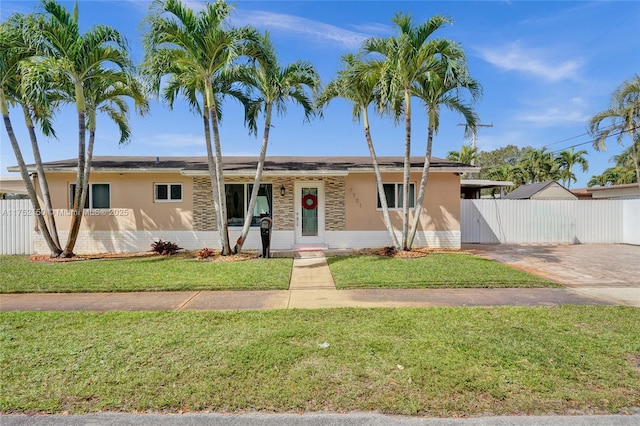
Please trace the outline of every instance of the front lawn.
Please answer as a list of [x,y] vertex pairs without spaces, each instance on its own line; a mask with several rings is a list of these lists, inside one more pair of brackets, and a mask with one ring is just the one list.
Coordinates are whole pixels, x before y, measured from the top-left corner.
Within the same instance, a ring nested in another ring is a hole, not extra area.
[[550,281],[496,262],[464,253],[431,253],[426,256],[414,258],[401,258],[369,255],[363,256],[331,257],[327,260],[338,289],[374,288],[496,288],[537,287],[560,287]]
[[385,413],[436,416],[615,413],[640,407],[640,308],[563,306],[554,308],[461,308],[292,310],[240,312],[66,312],[60,313],[18,312],[0,313],[0,412],[82,413],[103,411],[148,412],[182,412],[211,410],[221,412],[379,411]]
[[256,259],[240,261],[220,262],[201,261],[191,258],[157,256],[122,259],[107,259],[66,262],[44,262],[30,263],[28,256],[0,256],[0,269],[2,276],[0,287],[0,293],[59,292],[111,292],[213,290],[259,290],[288,289],[293,259]]

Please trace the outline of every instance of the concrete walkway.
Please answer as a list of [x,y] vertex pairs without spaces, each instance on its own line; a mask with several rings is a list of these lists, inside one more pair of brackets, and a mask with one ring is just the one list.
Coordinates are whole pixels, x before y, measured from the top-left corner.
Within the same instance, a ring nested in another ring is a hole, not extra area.
[[[582,305],[627,305],[640,307],[640,285],[633,282],[610,284],[611,278],[599,277],[596,281],[587,283],[578,277],[572,281],[553,274],[542,268],[550,261],[544,257],[553,257],[555,263],[562,264],[559,253],[553,256],[548,254],[551,249],[532,246],[519,250],[511,246],[492,246],[486,247],[477,245],[468,249],[478,255],[491,258],[531,271],[567,285],[567,288],[455,289],[401,289],[337,290],[323,252],[299,252],[294,259],[289,290],[245,291],[201,291],[167,292],[27,294],[8,294],[0,296],[0,311],[26,310],[49,311],[83,310],[90,311],[222,310],[288,309],[304,309],[350,307],[423,307],[446,306],[554,306],[563,304]],[[537,270],[523,259],[540,260]],[[565,271],[564,267],[556,265],[557,271]],[[601,254],[601,248],[593,248]],[[632,248],[631,256],[637,252]],[[601,283],[597,288],[593,282]]]

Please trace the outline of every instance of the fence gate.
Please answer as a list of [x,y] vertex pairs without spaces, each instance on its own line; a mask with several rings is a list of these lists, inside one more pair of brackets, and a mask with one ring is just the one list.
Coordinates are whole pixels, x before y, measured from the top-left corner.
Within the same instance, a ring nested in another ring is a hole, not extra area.
[[0,200],[0,254],[32,254],[33,250],[32,235],[34,227],[34,214],[32,205],[30,200],[26,199],[18,199],[16,200]]

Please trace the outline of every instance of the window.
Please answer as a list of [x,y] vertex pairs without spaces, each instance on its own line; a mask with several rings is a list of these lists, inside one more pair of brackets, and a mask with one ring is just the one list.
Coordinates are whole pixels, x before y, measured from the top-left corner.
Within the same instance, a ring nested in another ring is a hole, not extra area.
[[[227,211],[227,217],[229,226],[243,226],[244,222],[244,217],[250,198],[253,184],[226,184],[225,188]],[[251,225],[257,226],[261,218],[266,216],[271,217],[272,207],[272,184],[261,184],[258,193],[253,213]]]
[[182,201],[182,184],[159,183],[154,185],[154,202],[178,202]]
[[[86,209],[110,209],[110,184],[106,183],[89,183],[88,193],[84,207]],[[73,210],[73,205],[76,189],[76,183],[71,183],[69,187],[69,208]]]
[[[403,207],[403,191],[404,185],[401,183],[384,183],[383,187],[387,201],[388,207],[391,209],[399,209]],[[409,188],[409,207],[414,209],[415,205],[415,184],[410,183]],[[377,208],[380,209],[382,208],[380,198],[381,197],[377,196]]]

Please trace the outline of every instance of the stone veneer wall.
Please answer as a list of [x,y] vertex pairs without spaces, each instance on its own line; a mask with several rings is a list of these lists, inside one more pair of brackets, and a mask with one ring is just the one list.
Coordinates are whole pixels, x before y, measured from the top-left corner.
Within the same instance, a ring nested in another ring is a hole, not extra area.
[[193,177],[193,225],[195,231],[213,231],[217,230],[214,206],[210,180],[209,177]]
[[[325,230],[330,231],[344,231],[346,227],[345,200],[345,176],[328,176],[326,177],[307,177],[299,180],[310,181],[323,181],[325,185]],[[273,212],[274,230],[293,230],[294,224],[293,206],[294,202],[294,183],[297,179],[293,177],[271,177],[262,181],[273,184]],[[210,181],[208,177],[193,177],[193,207],[194,231],[212,231],[217,230],[214,211]],[[243,183],[252,182],[251,178],[237,177],[227,177],[225,183]],[[285,196],[280,196],[280,189],[283,185],[285,189]]]

